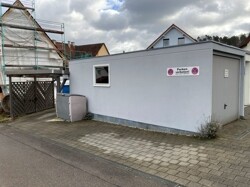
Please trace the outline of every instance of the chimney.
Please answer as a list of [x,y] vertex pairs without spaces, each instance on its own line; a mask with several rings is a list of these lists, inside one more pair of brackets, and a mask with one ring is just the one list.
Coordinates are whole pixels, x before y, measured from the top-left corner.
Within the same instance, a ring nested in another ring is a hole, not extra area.
[[74,48],[75,46],[75,42],[71,42],[71,44]]

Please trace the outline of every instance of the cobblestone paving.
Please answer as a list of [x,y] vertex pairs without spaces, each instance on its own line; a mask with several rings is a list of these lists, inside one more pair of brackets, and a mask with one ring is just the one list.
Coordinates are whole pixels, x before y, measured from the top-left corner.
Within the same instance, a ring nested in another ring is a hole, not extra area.
[[19,119],[9,124],[11,126],[32,134],[50,139],[91,153],[147,173],[187,186],[195,187],[196,186],[250,186],[250,108],[246,108],[246,120],[240,120],[223,127],[220,132],[218,139],[206,141],[191,137],[172,135],[147,131],[115,125],[93,121],[84,121],[72,123],[63,122],[56,118],[53,110],[27,116]]

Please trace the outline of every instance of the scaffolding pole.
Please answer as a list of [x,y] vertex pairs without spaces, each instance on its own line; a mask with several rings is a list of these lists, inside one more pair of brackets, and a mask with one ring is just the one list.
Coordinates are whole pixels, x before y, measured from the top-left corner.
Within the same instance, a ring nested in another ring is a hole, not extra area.
[[[61,69],[66,67],[66,60],[60,51],[57,47],[53,48],[50,42],[45,38],[48,36],[47,33],[52,34],[60,34],[61,36],[62,43],[65,43],[64,24],[46,21],[39,23],[36,18],[35,8],[35,0],[30,0],[16,1],[13,5],[11,0],[0,0],[0,7],[1,15],[0,22],[1,34],[0,55],[2,63],[1,64],[1,81],[6,91],[7,80],[6,77],[6,69],[12,68],[29,68],[31,67],[36,69],[47,68],[57,68]],[[4,12],[3,8],[16,9],[20,11],[18,12],[21,16],[9,17],[12,19],[5,19]],[[35,61],[26,61],[31,63],[27,65],[22,64],[21,60],[25,60],[30,56],[27,54],[31,54]],[[22,21],[22,15],[27,14],[27,10],[30,15],[27,19],[28,23]],[[49,56],[45,57],[39,53],[45,54],[45,50]],[[58,64],[49,64],[53,61],[50,60],[57,60],[52,63],[60,63]],[[47,24],[47,27],[44,27],[40,24]],[[6,50],[7,48],[13,48],[13,49]],[[22,31],[17,30],[26,30],[26,32]],[[34,53],[30,51],[33,49]],[[45,32],[45,35],[41,34]],[[17,50],[19,49],[25,49],[23,50]],[[39,60],[41,57],[42,61]]]
[[[38,60],[37,45],[37,28],[35,20],[33,23],[33,27],[35,28],[34,33],[34,48],[35,46],[34,50],[35,66],[37,70],[38,68]],[[36,15],[35,11],[32,11],[33,15],[33,19],[36,20]],[[34,0],[32,2],[32,6],[35,10],[35,4]]]
[[[5,66],[5,57],[4,42],[4,31],[5,33],[4,29],[5,30],[4,26],[1,26],[1,77],[2,81],[1,79],[3,85],[2,90],[5,95],[8,91],[7,87],[6,86],[6,81]],[[3,20],[2,17],[3,19],[2,14],[3,16],[2,7],[2,1],[0,1],[1,5],[0,11],[1,11],[0,25],[1,23],[2,25]]]
[[2,23],[1,21],[0,26],[5,27],[13,28],[18,29],[30,30],[35,31],[45,32],[57,34],[64,34],[64,32],[62,31],[53,30],[49,29],[45,29],[34,27],[23,26],[11,24]]
[[24,46],[16,45],[4,44],[4,47],[7,48],[16,48],[31,49],[38,49],[43,50],[56,51],[60,51],[58,49],[45,47],[33,46]]
[[19,9],[24,10],[28,10],[26,9],[34,11],[36,9],[33,8],[24,6],[24,7],[17,6],[5,3],[2,3],[1,5],[2,7],[11,8]]

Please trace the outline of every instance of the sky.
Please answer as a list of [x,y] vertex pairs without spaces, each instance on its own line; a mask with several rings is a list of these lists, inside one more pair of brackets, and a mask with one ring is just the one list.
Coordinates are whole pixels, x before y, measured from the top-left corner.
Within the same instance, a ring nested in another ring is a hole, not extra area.
[[111,54],[145,49],[161,34],[172,24],[175,24],[194,38],[205,35],[211,35],[228,36],[237,35],[250,32],[250,0],[160,0],[36,0],[36,18],[46,20],[65,23],[65,40],[74,42],[78,45],[97,43],[105,43]]

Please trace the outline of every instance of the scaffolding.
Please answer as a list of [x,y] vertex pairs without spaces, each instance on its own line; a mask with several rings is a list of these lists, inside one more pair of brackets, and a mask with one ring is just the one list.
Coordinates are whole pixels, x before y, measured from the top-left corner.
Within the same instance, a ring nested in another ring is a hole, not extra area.
[[6,77],[6,70],[18,70],[31,69],[35,70],[42,69],[64,69],[66,66],[66,59],[63,55],[50,39],[49,35],[55,35],[63,44],[65,40],[64,29],[64,24],[50,21],[36,19],[35,6],[35,0],[0,0],[1,7],[0,30],[1,34],[0,47],[1,69],[0,74],[0,83],[5,93],[8,93],[8,81]]

